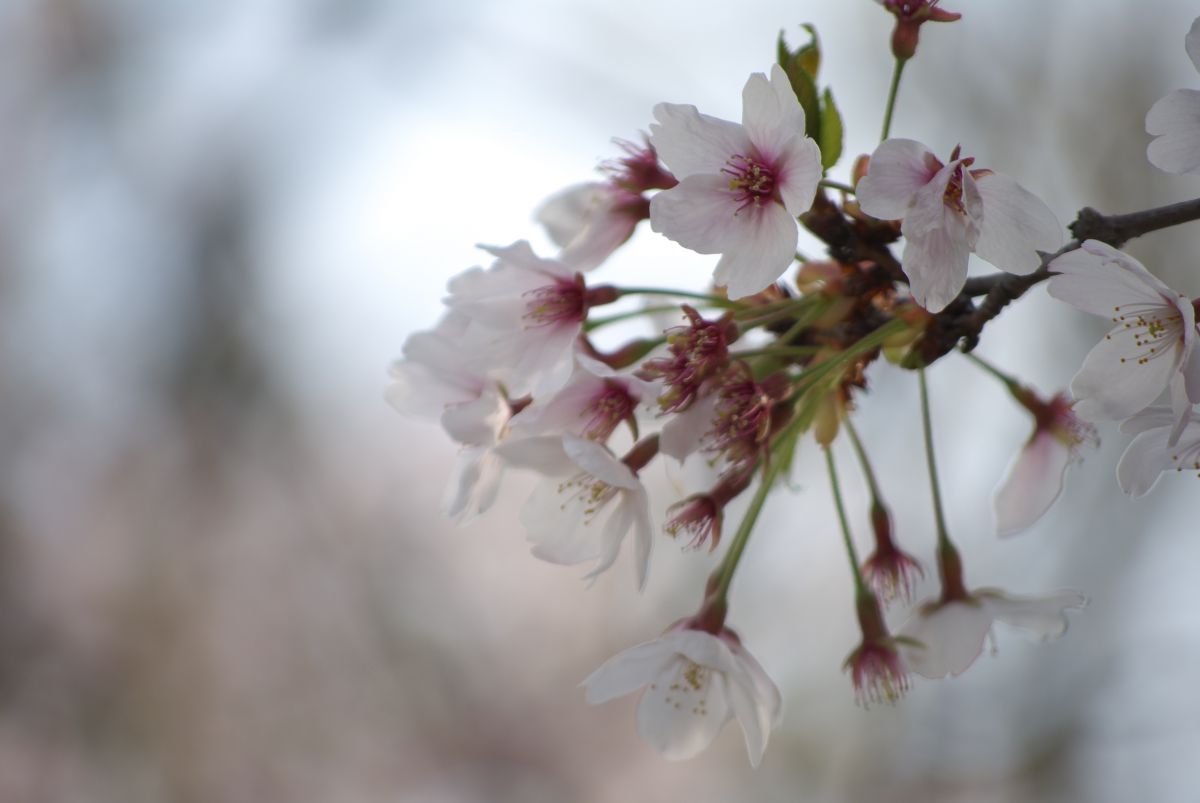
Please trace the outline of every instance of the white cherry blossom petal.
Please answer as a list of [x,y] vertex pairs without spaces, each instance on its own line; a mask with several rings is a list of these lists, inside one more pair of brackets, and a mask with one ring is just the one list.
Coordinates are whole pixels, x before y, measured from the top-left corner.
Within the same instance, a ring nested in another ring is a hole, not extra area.
[[1054,639],[1062,636],[1068,628],[1067,610],[1080,610],[1087,604],[1087,598],[1078,592],[1071,590],[1065,590],[1041,597],[1016,597],[997,590],[983,589],[975,592],[975,596],[985,604],[996,620],[1025,631],[1044,640]]
[[1056,217],[1046,204],[1011,178],[994,172],[976,180],[985,213],[980,228],[979,238],[975,245],[975,253],[981,258],[1004,271],[1020,275],[1028,274],[1040,266],[1041,258],[1036,251],[1052,252],[1058,249],[1063,241],[1062,229]]
[[691,250],[704,254],[719,254],[736,240],[740,240],[738,232],[750,224],[748,210],[740,211],[736,195],[730,191],[728,178],[717,174],[698,174],[683,178],[676,187],[656,194],[650,201],[652,230],[661,234]]
[[1050,295],[1083,311],[1110,319],[1119,313],[1120,307],[1132,304],[1162,304],[1177,294],[1155,277],[1136,259],[1098,241],[1088,240],[1079,248],[1055,258],[1048,266],[1054,274],[1047,285]]
[[600,704],[636,691],[658,676],[676,656],[675,647],[663,639],[656,639],[632,647],[610,658],[586,678],[581,685],[585,687],[585,699],[590,704]]
[[1071,382],[1071,393],[1078,401],[1074,410],[1083,419],[1100,421],[1123,419],[1141,410],[1153,402],[1167,386],[1179,363],[1177,354],[1165,352],[1143,361],[1145,350],[1125,334],[1124,326],[1118,326],[1096,345],[1086,357],[1083,365]]
[[813,203],[819,183],[823,176],[823,171],[819,146],[810,138],[800,132],[784,142],[779,155],[775,159],[779,193],[784,207],[792,217],[796,217],[809,210]]
[[694,105],[660,103],[654,107],[654,115],[658,123],[650,125],[650,141],[663,163],[680,181],[694,174],[718,174],[732,154],[748,154],[752,147],[749,138],[741,125],[700,113]]
[[1173,448],[1168,443],[1173,421],[1161,427],[1147,429],[1136,435],[1124,452],[1117,466],[1118,483],[1122,490],[1134,498],[1139,498],[1150,491],[1164,472],[1175,467],[1177,462],[1172,458],[1182,452],[1186,455],[1193,444],[1182,437]]
[[959,675],[969,667],[981,653],[992,623],[992,615],[983,604],[976,602],[955,601],[928,607],[928,612],[920,609],[901,627],[900,634],[915,641],[918,645],[905,645],[903,649],[905,662],[913,672],[931,679],[938,679],[951,675]]
[[994,497],[994,511],[998,535],[1012,535],[1032,525],[1046,512],[1061,493],[1065,474],[1072,457],[1072,449],[1049,431],[1039,431],[1020,451],[1010,466]]
[[961,226],[957,230],[941,228],[931,230],[922,235],[909,238],[902,257],[905,272],[910,280],[910,288],[916,302],[931,313],[939,312],[958,296],[965,284],[970,250]]
[[862,210],[867,214],[882,220],[901,220],[907,212],[910,201],[919,189],[929,183],[938,171],[931,166],[933,155],[924,144],[913,140],[896,138],[883,141],[871,157],[867,175],[860,180],[856,188],[856,196]]
[[646,741],[667,759],[674,761],[693,758],[709,746],[730,717],[726,677],[710,668],[678,658],[664,670],[643,694],[638,706],[637,716],[639,732]]
[[714,272],[714,283],[725,286],[729,299],[738,299],[760,292],[777,280],[794,260],[798,238],[797,222],[785,208],[777,204],[767,204],[757,209],[747,208],[741,212],[740,225],[733,233],[734,239],[719,261]]
[[777,159],[797,134],[803,136],[806,126],[806,116],[783,69],[777,64],[772,66],[770,80],[760,72],[752,74],[743,88],[743,109],[742,124],[749,139],[760,154],[770,160]]
[[575,464],[594,477],[613,487],[629,490],[641,489],[641,484],[634,472],[617,458],[604,446],[570,433],[563,433],[562,438],[564,452]]
[[1179,89],[1171,92],[1156,102],[1148,112],[1145,123],[1147,132],[1158,137],[1147,146],[1147,157],[1151,164],[1163,171],[1175,174],[1191,174],[1200,173],[1200,91],[1188,89]]
[[716,392],[711,392],[705,396],[698,398],[685,410],[671,416],[663,427],[660,434],[660,452],[682,462],[701,447],[705,434],[711,429],[716,411],[716,406],[719,396]]

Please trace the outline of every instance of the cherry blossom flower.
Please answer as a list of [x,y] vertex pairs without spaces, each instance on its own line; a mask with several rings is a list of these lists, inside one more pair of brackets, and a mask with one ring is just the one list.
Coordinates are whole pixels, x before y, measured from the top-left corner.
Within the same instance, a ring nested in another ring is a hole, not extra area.
[[755,471],[755,464],[732,467],[721,475],[714,487],[703,493],[693,495],[672,506],[668,511],[668,519],[663,529],[671,536],[676,538],[682,531],[691,535],[689,548],[698,548],[707,543],[711,553],[719,543],[723,524],[723,512],[728,503],[742,493],[752,482]]
[[890,511],[878,499],[872,503],[871,518],[876,545],[874,551],[862,565],[861,572],[866,583],[878,596],[882,602],[889,603],[899,599],[907,603],[912,600],[917,583],[924,577],[924,571],[917,560],[897,546],[892,536],[892,524]]
[[533,469],[545,476],[521,511],[521,519],[526,528],[534,556],[552,563],[568,565],[597,561],[585,579],[592,580],[612,566],[628,533],[633,532],[636,577],[639,589],[644,588],[652,544],[652,528],[648,495],[637,474],[657,452],[657,439],[654,435],[637,444],[622,461],[601,444],[565,432],[560,438],[548,437],[511,440],[496,450],[508,464]]
[[[1153,165],[1166,172],[1180,174],[1200,174],[1200,91],[1178,88],[1156,102],[1147,113],[1145,124],[1147,133],[1157,136],[1147,148],[1147,157]],[[1196,18],[1185,38],[1185,49],[1194,66],[1200,72],[1200,18]]]
[[1125,451],[1117,467],[1118,482],[1123,491],[1136,499],[1149,492],[1163,472],[1173,469],[1177,472],[1194,472],[1200,478],[1200,415],[1192,411],[1186,418],[1184,426],[1176,443],[1172,445],[1169,440],[1177,424],[1174,412],[1168,407],[1150,407],[1122,423],[1121,432],[1136,435]]
[[472,268],[451,279],[446,305],[489,334],[489,341],[480,354],[510,393],[543,395],[560,389],[569,377],[573,367],[572,346],[580,333],[590,307],[616,300],[616,290],[610,287],[588,288],[581,274],[562,262],[538,257],[524,240],[507,247],[482,247],[499,259],[490,269]]
[[864,213],[883,220],[901,219],[906,242],[902,262],[915,300],[930,313],[942,310],[961,292],[966,279],[970,252],[1006,272],[1023,275],[1035,271],[1040,265],[1039,251],[1053,252],[1062,244],[1062,232],[1056,217],[1042,201],[1009,177],[989,170],[972,169],[973,157],[960,158],[960,149],[956,147],[945,165],[925,145],[910,139],[887,139],[871,155],[867,174],[857,185],[857,198]]
[[494,453],[494,447],[507,437],[510,419],[528,400],[510,401],[496,382],[472,364],[472,354],[477,352],[476,331],[465,316],[451,312],[431,331],[413,333],[403,345],[403,358],[392,365],[391,380],[384,397],[400,412],[418,417],[437,418],[451,438],[462,445],[443,505],[445,513],[459,523],[466,523],[491,507],[496,497],[504,466]]
[[639,147],[630,142],[617,141],[628,155],[601,166],[610,176],[605,182],[589,182],[572,186],[549,198],[536,212],[536,218],[546,229],[552,241],[563,249],[558,259],[580,270],[589,270],[599,265],[631,236],[638,222],[649,217],[650,207],[646,192],[653,189],[669,189],[677,184],[676,178],[661,168],[653,146]]
[[510,426],[515,433],[525,436],[568,432],[603,444],[620,424],[628,422],[636,438],[638,427],[638,413],[648,409],[647,402],[653,398],[655,385],[634,376],[624,375],[593,358],[577,351],[575,355],[576,369],[562,388],[545,402],[536,399],[513,419]]
[[796,216],[810,209],[823,170],[817,144],[805,135],[805,114],[782,68],[775,64],[769,81],[762,73],[753,73],[744,86],[742,124],[734,123],[699,113],[695,106],[661,103],[653,109],[658,124],[651,124],[651,141],[665,164],[679,180],[677,187],[655,194],[650,203],[652,229],[701,254],[723,254],[714,272],[714,282],[726,286],[729,298],[741,298],[759,292],[776,280],[794,259],[798,235]]
[[1048,285],[1049,294],[1088,313],[1106,317],[1115,325],[1089,354],[1071,384],[1071,392],[1078,400],[1073,410],[1086,420],[1122,420],[1145,408],[1170,386],[1172,405],[1181,428],[1193,403],[1200,401],[1200,351],[1194,348],[1197,337],[1196,314],[1193,302],[1156,279],[1138,260],[1104,243],[1089,239],[1078,249],[1059,256],[1049,266],[1054,275]]
[[962,674],[980,655],[995,621],[1000,621],[1046,640],[1060,637],[1067,630],[1068,622],[1065,611],[1085,607],[1087,598],[1072,590],[1060,591],[1044,597],[1014,597],[996,589],[981,589],[953,599],[927,602],[919,607],[900,630],[905,661],[913,672],[932,679]]
[[743,730],[751,765],[759,765],[771,731],[780,724],[783,700],[778,689],[733,631],[723,627],[717,635],[680,624],[656,640],[637,645],[614,656],[583,681],[589,704],[603,703],[645,687],[638,706],[638,729],[644,739],[671,761],[692,758],[710,745],[726,722],[735,717]]
[[864,590],[858,597],[856,607],[862,638],[859,646],[852,651],[843,664],[843,669],[850,672],[857,702],[865,708],[872,703],[893,703],[909,689],[910,685],[907,668],[901,655],[901,643],[891,636],[884,620],[878,599],[872,591]]
[[961,13],[949,12],[937,6],[938,0],[878,0],[883,4],[884,8],[896,17],[896,26],[893,32],[892,43],[893,54],[897,59],[906,60],[914,56],[918,43],[920,26],[926,22],[952,22],[961,18]]
[[1079,460],[1079,448],[1086,443],[1096,444],[1097,438],[1095,428],[1079,419],[1073,411],[1074,402],[1064,394],[1057,394],[1048,401],[1043,401],[1030,391],[1020,389],[1019,400],[1035,417],[1034,432],[1012,461],[994,496],[994,509],[997,533],[1003,536],[1017,533],[1032,525],[1046,512],[1061,493],[1067,469],[1071,463]]

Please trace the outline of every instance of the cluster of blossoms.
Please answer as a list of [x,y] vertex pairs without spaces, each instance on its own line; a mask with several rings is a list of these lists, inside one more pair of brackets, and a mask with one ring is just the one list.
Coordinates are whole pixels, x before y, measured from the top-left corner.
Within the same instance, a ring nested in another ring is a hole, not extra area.
[[[521,513],[536,558],[562,565],[588,564],[593,579],[631,551],[637,587],[644,587],[658,531],[691,548],[722,544],[726,507],[746,493],[750,502],[693,615],[672,624],[662,636],[619,653],[583,681],[594,704],[642,689],[637,726],[646,740],[669,758],[688,758],[704,749],[731,716],[741,725],[752,764],[757,764],[783,708],[777,687],[727,623],[730,586],[758,515],[775,482],[787,476],[799,441],[809,436],[823,448],[852,577],[861,638],[844,664],[861,703],[893,702],[911,686],[913,674],[935,679],[963,672],[978,658],[996,620],[1050,639],[1066,631],[1068,612],[1086,601],[1074,590],[1027,598],[965,583],[963,558],[945,527],[936,471],[924,367],[956,350],[1000,380],[1035,424],[995,494],[996,531],[1004,536],[1029,528],[1059,497],[1066,470],[1097,432],[1091,422],[1126,419],[1122,429],[1136,435],[1117,469],[1121,488],[1133,495],[1145,494],[1165,468],[1200,471],[1200,350],[1195,349],[1197,303],[1171,290],[1100,235],[1067,242],[1052,210],[1014,179],[981,166],[959,146],[942,159],[919,141],[887,137],[900,71],[916,51],[920,24],[958,20],[933,0],[883,1],[897,20],[892,42],[896,71],[881,143],[852,167],[853,185],[824,178],[842,154],[842,122],[829,90],[817,91],[818,40],[792,51],[780,38],[778,63],[746,80],[740,123],[710,117],[690,105],[658,104],[644,144],[621,143],[625,156],[604,166],[605,180],[573,186],[552,197],[536,213],[560,252],[539,257],[527,242],[484,248],[496,261],[452,278],[441,323],[408,339],[387,396],[402,412],[435,416],[462,449],[445,507],[460,522],[492,506],[506,468],[528,469],[543,477]],[[923,567],[897,540],[892,518],[853,422],[855,400],[869,389],[868,370],[882,358],[917,373],[937,533],[937,597],[913,604]],[[1046,399],[971,353],[983,325],[1010,301],[1045,278],[1052,296],[1114,323],[1065,392]],[[591,275],[644,221],[655,231],[698,253],[718,255],[710,294],[599,284]],[[1182,91],[1160,100],[1147,117],[1151,162],[1173,172],[1200,172],[1200,95]],[[598,317],[593,310],[632,296],[673,297],[680,323],[602,352],[590,338],[597,328],[662,309],[636,309]],[[860,561],[842,502],[832,446],[843,437],[851,445],[870,491],[873,551]],[[675,501],[658,524],[641,474],[654,460],[683,462],[694,454],[714,468],[712,484]],[[828,245],[828,260],[803,260],[795,252],[800,224]],[[968,282],[967,263],[972,252],[1002,272]],[[911,607],[899,628],[889,626],[885,609],[898,601]],[[1187,50],[1200,68],[1200,19],[1187,36]],[[1179,221],[1177,217],[1124,231],[1124,239]],[[1150,406],[1167,390],[1171,407]]]

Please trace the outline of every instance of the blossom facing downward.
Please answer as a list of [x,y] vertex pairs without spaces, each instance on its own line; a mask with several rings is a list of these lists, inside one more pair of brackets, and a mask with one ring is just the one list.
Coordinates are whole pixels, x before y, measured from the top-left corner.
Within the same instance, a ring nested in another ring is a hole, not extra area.
[[919,39],[919,29],[924,22],[952,22],[961,18],[961,13],[949,12],[937,6],[938,0],[880,0],[885,8],[896,17],[896,26],[893,32],[892,41],[892,53],[897,59],[906,60],[915,55]]
[[1057,257],[1048,265],[1053,275],[1047,288],[1050,295],[1085,312],[1108,318],[1114,326],[1091,351],[1071,383],[1071,392],[1078,400],[1073,411],[1086,420],[1121,420],[1147,407],[1169,386],[1177,423],[1181,428],[1193,403],[1200,401],[1200,354],[1194,346],[1197,338],[1196,315],[1193,302],[1158,280],[1136,259],[1104,243],[1089,239],[1078,249]]
[[1078,460],[1080,447],[1086,443],[1097,444],[1096,428],[1076,417],[1073,411],[1074,402],[1064,394],[1057,394],[1048,401],[1043,401],[1031,392],[1021,389],[1019,400],[1035,417],[1034,432],[1013,460],[996,491],[993,502],[997,533],[1002,536],[1018,533],[1035,523],[1051,506],[1061,493],[1068,465]]
[[585,579],[593,580],[613,565],[627,535],[633,534],[637,586],[644,589],[652,543],[652,527],[648,495],[636,473],[657,453],[657,439],[653,436],[638,444],[624,460],[616,458],[605,446],[567,432],[560,437],[539,437],[510,441],[496,450],[509,465],[536,470],[545,475],[521,511],[521,520],[526,528],[534,557],[565,566],[596,561]]
[[681,760],[694,757],[710,745],[729,718],[736,718],[744,733],[751,766],[759,765],[771,731],[780,723],[783,702],[778,688],[732,630],[723,627],[718,635],[680,625],[659,638],[630,648],[610,659],[583,681],[588,704],[600,704],[645,687],[637,709],[638,728],[643,739],[670,760]]
[[[1145,124],[1147,133],[1157,136],[1147,147],[1147,159],[1156,167],[1168,173],[1183,174],[1200,174],[1200,90],[1181,89],[1173,91],[1156,102],[1147,113]],[[1194,66],[1200,72],[1200,18],[1196,18],[1185,38],[1185,49]]]
[[741,124],[702,114],[692,105],[661,103],[653,109],[657,122],[651,125],[651,143],[680,184],[655,195],[650,202],[651,229],[700,254],[722,254],[714,273],[714,282],[726,287],[729,298],[742,298],[762,291],[782,275],[795,256],[798,233],[796,216],[810,209],[822,172],[819,148],[805,133],[805,114],[782,67],[774,65],[769,80],[763,73],[752,73],[743,90],[743,112]]
[[1190,412],[1177,440],[1172,446],[1170,438],[1177,424],[1174,412],[1166,407],[1150,407],[1122,423],[1121,432],[1136,435],[1125,451],[1117,466],[1118,483],[1123,491],[1135,498],[1142,496],[1150,491],[1164,471],[1173,470],[1178,473],[1194,473],[1200,478],[1200,415]]
[[883,617],[879,601],[873,592],[865,590],[858,595],[856,606],[862,637],[860,644],[845,660],[842,670],[850,672],[857,703],[865,708],[872,704],[886,703],[893,704],[911,687],[908,672],[901,654],[901,642],[890,635]]
[[1053,252],[1062,244],[1062,231],[1056,217],[1042,201],[1009,177],[989,170],[972,169],[973,157],[960,158],[960,149],[956,147],[945,165],[925,145],[910,139],[887,139],[871,155],[867,174],[857,184],[857,197],[863,212],[881,220],[902,220],[901,231],[906,240],[902,261],[915,301],[931,313],[941,311],[960,293],[966,280],[969,254],[974,253],[1003,271],[1025,276],[1040,266],[1039,251]]
[[1067,631],[1068,622],[1065,611],[1083,608],[1088,600],[1081,594],[1067,589],[1044,597],[1014,597],[995,589],[982,589],[967,594],[964,598],[930,602],[920,606],[900,630],[905,660],[912,671],[927,678],[934,679],[959,675],[969,667],[981,653],[994,623],[999,621],[1024,630],[1044,640],[1058,638]]

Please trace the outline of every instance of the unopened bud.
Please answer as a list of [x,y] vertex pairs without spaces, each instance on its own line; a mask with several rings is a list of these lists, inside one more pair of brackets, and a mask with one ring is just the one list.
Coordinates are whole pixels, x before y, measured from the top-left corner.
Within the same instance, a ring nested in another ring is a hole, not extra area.
[[827,447],[836,439],[840,426],[840,405],[835,394],[830,393],[819,402],[813,421],[812,426],[814,437],[818,444]]

